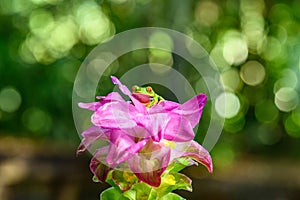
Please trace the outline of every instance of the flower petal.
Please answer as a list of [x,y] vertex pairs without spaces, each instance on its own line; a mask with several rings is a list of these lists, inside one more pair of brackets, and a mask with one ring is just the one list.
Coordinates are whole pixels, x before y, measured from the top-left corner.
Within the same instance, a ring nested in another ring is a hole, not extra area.
[[150,149],[147,149],[148,153],[141,153],[134,155],[130,160],[129,158],[128,162],[130,168],[140,180],[152,186],[157,187],[160,185],[161,181],[161,176],[167,167],[170,159],[170,149],[157,143],[152,143],[152,145],[151,145],[155,150],[151,152]]
[[170,141],[180,142],[184,142],[192,140],[194,137],[194,133],[193,128],[190,123],[185,117],[178,114],[170,114],[169,116],[170,118],[166,126],[163,131],[163,138]]
[[89,110],[96,111],[101,105],[101,103],[99,102],[85,103],[80,103],[82,102],[78,103],[78,106],[81,108]]
[[142,113],[137,114],[135,118],[135,120],[138,124],[146,129],[151,136],[152,138],[155,142],[159,142],[163,137],[163,130],[165,127],[168,121],[168,113],[161,105],[157,104],[155,104],[155,105],[149,108],[146,113],[140,114]]
[[119,93],[115,92],[112,92],[110,93],[106,96],[104,98],[101,96],[97,96],[96,98],[100,100],[102,100],[100,101],[104,103],[103,104],[107,102],[114,101],[118,101],[122,102],[125,101]]
[[[134,118],[134,114],[133,114],[135,109],[133,105],[128,104],[128,103],[124,101],[122,102],[109,102],[98,108],[98,110],[92,115],[91,120],[94,125],[99,126],[102,128],[117,129],[130,128],[134,128],[136,125],[135,121],[130,118]],[[132,117],[130,116],[133,115]]]
[[170,111],[175,109],[179,107],[180,105],[179,103],[171,101],[165,100],[161,101],[160,100],[159,104],[156,104],[149,109],[154,110],[157,112],[159,111],[160,112],[170,112]]
[[180,157],[189,157],[202,164],[207,168],[209,172],[212,172],[213,170],[213,165],[211,157],[209,153],[205,148],[200,145],[195,141],[191,141],[190,145],[188,146],[187,147]]
[[161,113],[159,114],[153,114],[149,115],[150,119],[148,126],[149,127],[147,127],[152,137],[152,138],[155,142],[159,142],[162,138],[163,140],[163,130],[165,127],[168,120],[167,119],[167,114]]
[[193,128],[194,127],[198,124],[198,123],[202,114],[203,107],[204,107],[207,100],[207,96],[204,94],[201,94],[197,95],[183,104],[181,106],[174,110],[173,111],[186,117],[190,122]]
[[89,149],[92,144],[97,140],[108,140],[108,139],[104,133],[105,133],[105,131],[99,127],[95,126],[91,126],[82,133],[83,138],[82,141],[77,150],[77,155],[78,155],[88,149]]
[[108,164],[112,167],[116,167],[119,164],[126,161],[143,148],[147,142],[146,138],[137,142],[134,141],[135,138],[129,136],[121,132],[121,131],[116,130],[111,133],[110,138],[110,142],[111,142],[108,155],[106,160]]
[[118,85],[118,86],[122,93],[124,93],[126,95],[131,96],[131,91],[124,85],[119,81],[119,79],[113,76],[111,76],[111,79],[114,84]]
[[131,91],[116,78],[117,77],[111,76],[112,82],[117,85],[118,85],[119,89],[121,90],[121,92],[130,97],[130,98],[134,104],[137,110],[138,110],[142,113],[147,113],[146,108],[146,106],[145,106],[138,100],[133,96],[132,95]]
[[100,100],[100,102],[84,103],[78,103],[78,106],[81,108],[87,109],[89,110],[96,111],[99,107],[104,105],[104,104],[108,102],[115,101],[125,102],[125,100],[116,92],[112,92],[105,96],[97,96],[96,98]]
[[90,163],[90,169],[94,175],[98,178],[99,181],[105,182],[106,179],[108,174],[112,169],[106,165],[106,164],[102,161],[106,159],[105,158],[108,152],[108,147],[109,146],[103,147],[97,150],[95,154]]

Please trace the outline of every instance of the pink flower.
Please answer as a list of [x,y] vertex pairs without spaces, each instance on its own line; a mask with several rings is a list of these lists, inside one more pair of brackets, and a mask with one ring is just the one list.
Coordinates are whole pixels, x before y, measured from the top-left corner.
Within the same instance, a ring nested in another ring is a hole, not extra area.
[[89,128],[82,133],[83,139],[79,147],[77,152],[80,153],[88,149],[97,141],[107,141],[107,145],[98,149],[95,153],[90,165],[91,170],[99,180],[105,181],[107,174],[110,170],[120,166],[126,166],[142,181],[156,187],[160,185],[161,181],[161,176],[169,164],[176,161],[179,157],[188,157],[202,164],[207,168],[209,172],[212,172],[212,161],[208,152],[200,145],[194,141],[194,133],[193,129],[198,123],[202,114],[202,110],[206,102],[207,98],[205,94],[199,94],[183,104],[165,100],[159,102],[148,108],[141,102],[115,77],[111,77],[114,84],[117,84],[122,93],[126,95],[131,99],[132,103],[124,100],[117,92],[113,92],[104,97],[97,97],[100,102],[86,103],[79,103],[80,107],[94,111],[91,119],[93,126]]

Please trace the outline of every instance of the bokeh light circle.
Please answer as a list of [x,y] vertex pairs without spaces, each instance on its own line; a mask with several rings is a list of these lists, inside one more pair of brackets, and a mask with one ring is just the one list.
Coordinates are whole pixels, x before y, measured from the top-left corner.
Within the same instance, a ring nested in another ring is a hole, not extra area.
[[22,100],[20,93],[14,88],[10,87],[6,87],[0,91],[0,110],[4,111],[5,112],[11,113],[16,111],[20,107]]
[[[216,101],[215,108],[217,112],[220,116],[228,119],[232,118],[237,115],[240,109],[240,101],[238,97],[233,93],[229,92],[224,92],[217,97]],[[224,102],[225,102],[225,104],[221,103]]]
[[255,61],[248,61],[248,62],[244,64],[241,68],[240,73],[240,75],[243,81],[247,84],[253,86],[255,86],[261,83],[262,83],[265,78],[266,74],[264,67],[259,62]]
[[221,77],[221,81],[224,86],[226,90],[235,91],[241,88],[242,84],[243,85],[239,75],[238,70],[234,69],[230,69],[223,72],[222,71]]
[[225,60],[226,60],[229,65],[238,65],[242,63],[247,59],[248,55],[248,49],[247,42],[241,37],[231,37],[226,40],[223,49],[223,55]]
[[284,122],[284,126],[286,131],[288,135],[294,138],[300,138],[300,126],[299,122],[297,123],[294,121],[292,115],[289,115],[285,121]]
[[52,120],[49,114],[45,111],[37,107],[31,107],[27,109],[26,109],[22,116],[22,120],[23,124],[28,130],[32,132],[41,133],[49,131],[50,128],[52,124]]
[[279,110],[286,112],[287,112],[291,111],[297,107],[299,100],[298,93],[293,88],[287,87],[283,87],[276,92],[275,97],[275,103]]

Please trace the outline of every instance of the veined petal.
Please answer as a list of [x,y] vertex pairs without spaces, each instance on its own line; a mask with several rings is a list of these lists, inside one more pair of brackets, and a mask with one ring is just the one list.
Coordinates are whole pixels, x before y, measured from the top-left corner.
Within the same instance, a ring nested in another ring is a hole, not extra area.
[[104,105],[106,103],[113,101],[125,102],[125,100],[116,92],[112,92],[105,96],[97,96],[96,98],[100,100],[99,102],[85,103],[78,103],[78,105],[81,109],[82,108],[90,110],[95,111],[100,107]]
[[113,76],[111,76],[111,79],[114,84],[118,85],[118,86],[122,93],[124,93],[126,95],[131,96],[131,91],[124,85],[119,81],[119,79]]
[[190,123],[190,121],[185,118],[185,117],[178,114],[170,114],[169,116],[169,120],[166,126],[163,131],[163,138],[170,141],[180,142],[184,142],[192,140],[194,137],[194,133],[193,128]]
[[96,99],[98,99],[102,102],[117,101],[124,101],[124,100],[120,94],[116,92],[112,92],[110,93],[106,96],[97,96]]
[[193,128],[194,127],[198,124],[198,123],[202,114],[203,107],[204,107],[207,100],[207,96],[204,94],[201,94],[197,95],[183,104],[181,106],[174,110],[173,111],[186,117],[190,122]]
[[78,106],[81,108],[89,110],[96,111],[101,105],[101,103],[99,102],[93,102],[91,103],[78,103]]
[[131,136],[137,139],[145,139],[151,137],[151,133],[143,126],[138,125],[133,128],[126,128],[128,129],[123,128],[122,131],[126,132],[126,135]]
[[148,136],[151,136],[154,141],[159,142],[162,138],[162,132],[168,120],[168,115],[165,111],[165,113],[155,113],[147,112],[146,114],[140,113],[136,113],[134,119],[138,126],[143,127],[147,132]]
[[189,157],[202,164],[207,168],[209,172],[212,172],[213,170],[213,165],[211,157],[208,151],[203,147],[195,141],[191,141],[190,145],[186,147],[183,153],[182,153],[180,157]]
[[133,103],[136,109],[141,113],[146,114],[148,113],[147,110],[146,106],[143,104],[138,100],[134,97],[132,96],[130,96],[131,100]]
[[124,101],[125,102],[109,102],[98,108],[98,110],[92,115],[91,120],[94,125],[99,126],[103,128],[109,128],[118,129],[133,128],[136,126],[136,122],[131,118],[134,118],[134,112],[131,110],[135,110],[134,106],[129,104],[128,103]]
[[107,163],[112,167],[116,167],[119,164],[126,161],[143,148],[147,142],[147,139],[143,139],[137,142],[134,141],[135,138],[132,137],[125,134],[120,131],[117,130],[112,132],[110,136],[110,140],[111,144],[110,145],[109,152],[106,159]]
[[179,107],[180,105],[179,103],[171,101],[165,100],[161,101],[160,100],[159,104],[156,104],[150,108],[149,107],[149,112],[169,112]]
[[77,155],[78,155],[83,152],[87,149],[89,149],[92,144],[97,140],[108,140],[107,136],[103,133],[105,133],[105,131],[99,127],[95,126],[91,126],[82,133],[83,138],[82,141],[77,150]]
[[113,76],[111,76],[112,82],[117,85],[118,85],[118,86],[122,93],[130,97],[130,98],[134,104],[137,110],[138,110],[142,113],[147,113],[147,111],[146,106],[145,106],[134,97],[129,89],[119,81],[120,80]]
[[90,169],[94,175],[98,178],[99,181],[105,182],[106,179],[108,174],[112,169],[109,167],[104,163],[106,155],[107,155],[108,151],[108,146],[104,147],[103,147],[97,150],[95,154],[90,163]]
[[165,127],[168,120],[167,119],[167,114],[165,113],[161,113],[159,114],[153,114],[149,115],[150,117],[150,126],[148,128],[149,132],[150,131],[152,138],[155,142],[159,142],[162,138],[163,140],[163,131]]
[[142,150],[143,153],[135,154],[132,158],[128,160],[128,163],[130,168],[140,180],[152,186],[157,187],[160,185],[161,181],[161,176],[167,167],[170,160],[170,149],[167,147],[163,146],[159,144],[153,144],[150,146],[156,146],[153,148],[157,150],[153,151],[146,152]]

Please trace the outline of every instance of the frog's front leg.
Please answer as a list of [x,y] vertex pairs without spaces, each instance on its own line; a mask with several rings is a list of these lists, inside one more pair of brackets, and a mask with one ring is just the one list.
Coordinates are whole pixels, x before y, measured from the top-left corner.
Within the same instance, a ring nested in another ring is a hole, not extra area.
[[164,100],[164,98],[160,97],[162,96],[156,95],[152,97],[151,101],[147,106],[148,108],[154,105],[155,104],[160,102]]
[[158,95],[158,102],[166,100],[164,98]]

